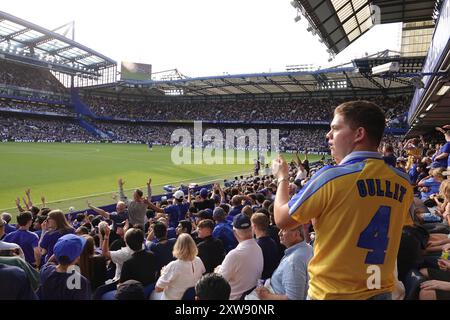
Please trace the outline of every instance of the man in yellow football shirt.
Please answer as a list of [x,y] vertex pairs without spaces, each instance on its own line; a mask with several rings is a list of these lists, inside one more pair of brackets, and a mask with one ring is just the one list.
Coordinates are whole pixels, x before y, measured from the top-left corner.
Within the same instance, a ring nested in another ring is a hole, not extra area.
[[313,220],[316,236],[314,247],[314,256],[310,262],[308,270],[310,278],[308,296],[312,299],[389,299],[394,287],[394,271],[403,225],[411,220],[408,217],[413,197],[413,192],[407,175],[384,163],[381,155],[377,152],[385,127],[385,119],[383,111],[375,104],[364,101],[355,101],[341,104],[336,109],[327,137],[336,166],[327,166],[318,171],[298,193],[289,200],[288,183],[288,165],[280,156],[274,163],[273,168],[279,184],[276,196],[274,213],[277,226],[282,229],[288,229]]

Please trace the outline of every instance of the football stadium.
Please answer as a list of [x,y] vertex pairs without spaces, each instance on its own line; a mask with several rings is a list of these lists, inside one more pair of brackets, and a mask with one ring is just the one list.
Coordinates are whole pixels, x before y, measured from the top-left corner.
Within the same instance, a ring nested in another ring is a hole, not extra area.
[[[320,42],[320,55],[329,55],[328,62],[319,66],[302,62],[279,70],[187,76],[175,68],[159,71],[156,64],[113,59],[123,53],[99,50],[80,36],[75,39],[75,21],[54,29],[20,15],[0,12],[0,300],[420,300],[450,300],[450,0],[284,0],[282,5],[293,14],[291,23],[309,34],[303,45],[306,52],[312,37]],[[398,47],[369,52],[360,47],[365,38],[382,46],[385,40],[372,38],[371,29],[397,25],[398,35],[384,34],[385,39],[397,39]],[[342,62],[348,51],[357,48],[357,56]],[[132,30],[139,36],[148,37],[147,30]],[[176,64],[168,53],[166,65]],[[170,16],[163,10],[157,14]]]

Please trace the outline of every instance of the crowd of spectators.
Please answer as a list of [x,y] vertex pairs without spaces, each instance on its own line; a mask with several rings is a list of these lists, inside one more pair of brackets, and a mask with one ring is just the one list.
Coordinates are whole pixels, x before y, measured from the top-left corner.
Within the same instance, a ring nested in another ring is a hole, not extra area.
[[[118,187],[119,198],[114,211],[108,212],[88,202],[89,212],[70,214],[48,208],[43,197],[41,206],[32,202],[30,190],[26,190],[23,204],[17,199],[16,204],[20,213],[15,226],[9,213],[3,213],[0,220],[0,276],[2,280],[0,299],[170,299],[174,300],[199,298],[204,299],[306,299],[308,287],[308,263],[312,257],[315,235],[314,226],[310,223],[291,229],[279,230],[274,220],[274,202],[279,182],[268,170],[254,175],[236,177],[215,185],[210,189],[194,190],[190,188],[176,190],[171,197],[152,203],[152,181],[148,178],[146,194],[137,188],[129,199],[123,189],[125,181],[119,178]],[[379,147],[385,162],[408,174],[415,189],[414,225],[405,225],[397,258],[398,272],[394,299],[450,299],[450,263],[446,257],[450,248],[450,180],[446,179],[450,149],[450,126],[438,129],[440,140],[438,145],[427,144],[423,137],[413,138],[393,146],[388,139]],[[289,160],[289,197],[295,195],[329,160],[310,163],[306,155],[302,160],[296,152]],[[74,273],[80,277],[80,287],[67,288],[67,278]],[[216,289],[208,292],[205,282]]]
[[12,110],[22,112],[22,111],[36,113],[54,113],[59,115],[70,116],[76,116],[77,114],[74,109],[70,108],[69,106],[61,105],[56,105],[45,103],[33,103],[24,101],[5,99],[0,99],[0,110]]
[[0,60],[0,83],[9,86],[14,86],[27,88],[57,93],[66,93],[67,90],[58,79],[55,78],[48,69],[32,67],[10,62],[4,60]]
[[82,141],[87,140],[97,140],[99,139],[88,132],[73,120],[49,118],[34,118],[19,116],[15,116],[0,114],[0,139],[27,140],[78,140]]
[[[264,121],[330,121],[334,108],[345,100],[339,99],[305,99],[275,100],[249,100],[194,103],[190,102],[128,102],[99,97],[85,97],[84,100],[91,109],[97,116],[113,118],[144,120],[191,120],[214,121],[237,121],[241,122]],[[398,117],[406,112],[410,101],[410,96],[402,96],[395,97],[380,97],[368,99],[382,106],[385,111],[388,122],[397,125],[403,124],[404,119]]]

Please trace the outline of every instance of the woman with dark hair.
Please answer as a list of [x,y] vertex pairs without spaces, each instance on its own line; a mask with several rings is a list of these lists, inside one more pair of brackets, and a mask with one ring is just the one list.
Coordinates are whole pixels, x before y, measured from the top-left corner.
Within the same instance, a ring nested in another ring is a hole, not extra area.
[[81,274],[90,281],[91,287],[92,293],[100,286],[104,284],[107,279],[106,259],[101,255],[96,255],[95,253],[94,238],[88,235],[81,235],[86,239],[86,243],[82,252],[80,256],[80,259],[78,264],[80,268]]
[[56,243],[60,237],[66,234],[73,234],[75,230],[72,228],[66,219],[64,213],[59,210],[53,210],[48,213],[47,220],[42,223],[42,232],[40,241],[39,246],[41,249],[41,255],[46,257],[44,261],[46,263],[53,254],[53,248]]

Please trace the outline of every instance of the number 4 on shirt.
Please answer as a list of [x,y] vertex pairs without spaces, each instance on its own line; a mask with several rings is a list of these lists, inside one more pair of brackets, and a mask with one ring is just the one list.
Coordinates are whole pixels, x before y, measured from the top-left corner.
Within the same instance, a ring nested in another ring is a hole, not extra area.
[[365,260],[365,264],[374,264],[376,265],[384,263],[386,253],[385,252],[388,246],[389,239],[388,235],[390,220],[391,211],[391,207],[387,206],[380,206],[367,227],[365,229],[360,235],[357,246],[361,248],[373,250],[368,253]]

